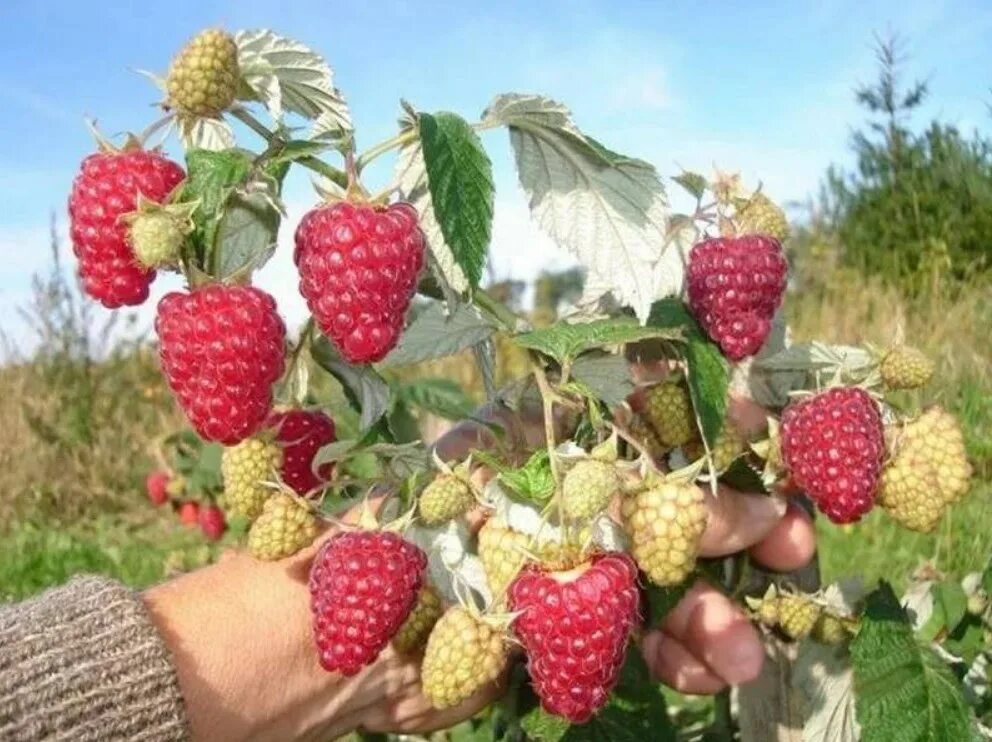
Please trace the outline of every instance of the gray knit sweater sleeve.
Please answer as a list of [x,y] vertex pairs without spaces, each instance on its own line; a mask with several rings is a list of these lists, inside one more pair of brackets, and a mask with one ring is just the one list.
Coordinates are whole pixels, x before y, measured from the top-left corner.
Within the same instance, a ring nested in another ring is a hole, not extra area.
[[83,577],[22,603],[0,606],[0,740],[141,740],[164,742],[189,739],[181,693],[170,655],[138,594],[105,578]]

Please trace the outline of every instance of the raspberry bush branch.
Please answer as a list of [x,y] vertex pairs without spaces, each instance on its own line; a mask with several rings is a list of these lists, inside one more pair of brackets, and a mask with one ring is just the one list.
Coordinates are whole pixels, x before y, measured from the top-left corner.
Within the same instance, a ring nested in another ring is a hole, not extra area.
[[[186,168],[131,138],[119,149],[102,140],[82,165],[70,195],[71,232],[84,292],[111,308],[142,304],[159,269],[181,272],[189,288],[165,294],[155,313],[161,366],[196,433],[178,436],[146,487],[154,505],[173,503],[182,521],[198,524],[207,539],[223,538],[229,516],[258,560],[284,559],[314,542],[319,521],[361,502],[364,517],[323,544],[309,574],[316,662],[332,673],[357,674],[390,644],[412,655],[425,646],[421,677],[427,698],[440,709],[455,705],[501,676],[513,645],[521,645],[534,698],[516,686],[511,723],[535,740],[559,741],[573,722],[591,739],[613,740],[617,729],[658,730],[669,723],[661,698],[634,650],[646,615],[658,622],[694,580],[715,568],[698,558],[709,515],[704,487],[731,498],[735,482],[759,491],[802,487],[830,521],[851,525],[878,508],[911,530],[931,531],[968,489],[971,474],[959,425],[940,407],[920,407],[935,366],[902,340],[888,349],[786,345],[778,325],[787,295],[786,218],[760,187],[750,191],[734,173],[682,173],[671,179],[694,198],[693,214],[671,214],[664,178],[648,163],[610,150],[579,129],[565,105],[537,95],[497,95],[476,124],[452,112],[423,112],[404,102],[399,133],[357,154],[351,115],[324,59],[302,44],[269,31],[205,31],[176,54],[165,83],[167,119],[177,122]],[[781,578],[759,596],[747,591],[734,568],[746,558],[738,553],[723,563],[728,595],[744,599],[756,623],[778,640],[848,647],[841,670],[872,683],[819,683],[834,708],[874,729],[909,721],[961,729],[973,720],[943,662],[961,670],[985,652],[990,570],[962,585],[930,579],[915,619],[894,609],[886,585],[866,597],[831,589],[803,594]],[[494,171],[478,131],[505,127],[521,183],[536,223],[586,270],[585,295],[568,319],[537,329],[480,287],[493,233]],[[494,450],[442,460],[419,441],[415,408],[449,418],[465,416],[469,398],[449,379],[409,379],[397,367],[472,351],[495,397],[495,347],[524,361],[516,391],[498,399],[521,410],[536,387],[543,441],[498,440]],[[271,257],[284,213],[280,195],[285,178],[304,167],[328,180],[294,230],[293,259],[310,316],[292,349],[274,298],[252,283],[252,274]],[[340,385],[360,420],[345,441],[307,384],[304,351]],[[870,666],[882,647],[918,684],[947,686],[890,714],[889,682]],[[768,409],[768,439],[736,430],[728,399],[746,390]],[[360,177],[367,164],[396,151],[396,181],[373,199]],[[671,372],[657,383],[634,380],[627,358],[657,363]],[[230,118],[265,141],[260,154],[238,147]],[[289,115],[309,123],[307,139],[290,138]],[[343,156],[343,171],[317,156],[328,149]],[[377,521],[365,504],[384,493]],[[940,652],[907,641],[914,630]],[[468,524],[485,521],[475,539]],[[255,115],[264,108],[273,129]]]

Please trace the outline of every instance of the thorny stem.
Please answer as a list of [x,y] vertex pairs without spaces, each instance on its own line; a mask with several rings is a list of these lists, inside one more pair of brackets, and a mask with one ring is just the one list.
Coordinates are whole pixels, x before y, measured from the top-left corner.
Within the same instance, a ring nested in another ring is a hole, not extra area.
[[419,135],[417,129],[414,128],[400,134],[375,145],[359,155],[356,160],[355,165],[356,172],[360,174],[366,166],[383,154],[395,149],[399,149],[406,144],[415,140]]
[[[347,187],[347,177],[345,173],[338,169],[314,156],[307,156],[295,160],[301,165],[327,178],[341,187]],[[248,110],[241,107],[231,109],[230,113],[264,139],[270,144],[282,141],[278,135],[256,119]]]

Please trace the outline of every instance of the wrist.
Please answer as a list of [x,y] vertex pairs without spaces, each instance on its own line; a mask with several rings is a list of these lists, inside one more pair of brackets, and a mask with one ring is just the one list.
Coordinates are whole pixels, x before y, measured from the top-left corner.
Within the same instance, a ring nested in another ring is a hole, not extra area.
[[312,646],[307,575],[313,548],[293,558],[275,563],[261,563],[243,554],[231,555],[220,562],[148,590],[143,596],[153,619],[172,653],[194,739],[232,739],[279,740],[315,737],[336,738],[362,725],[370,700],[356,693],[356,684],[321,670]]

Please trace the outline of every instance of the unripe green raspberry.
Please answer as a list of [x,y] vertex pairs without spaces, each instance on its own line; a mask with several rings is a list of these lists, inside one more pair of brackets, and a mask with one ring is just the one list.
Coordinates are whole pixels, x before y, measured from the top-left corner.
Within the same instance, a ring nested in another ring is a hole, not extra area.
[[430,526],[438,525],[463,515],[476,503],[475,498],[469,484],[455,474],[439,474],[422,492],[419,499],[419,509],[420,517],[424,524]]
[[597,516],[605,510],[610,501],[620,489],[620,481],[614,464],[594,459],[585,459],[580,461],[565,474],[562,485],[562,508],[565,519],[572,522],[587,521]]
[[821,643],[833,646],[843,644],[850,640],[857,629],[857,625],[854,619],[837,616],[824,611],[813,628],[812,638]]
[[490,589],[494,596],[499,596],[520,570],[527,558],[526,553],[531,541],[527,535],[514,530],[497,518],[490,518],[481,528],[478,535],[478,555],[482,563]]
[[399,652],[407,654],[416,652],[424,646],[433,628],[443,613],[443,607],[439,595],[428,585],[424,585],[418,594],[417,602],[409,615],[391,641]]
[[182,224],[165,212],[157,212],[138,216],[130,226],[129,236],[131,245],[138,262],[147,268],[156,268],[173,267],[178,264],[181,250],[186,236]]
[[185,45],[173,61],[166,80],[169,105],[185,115],[216,118],[234,102],[238,88],[240,74],[238,65],[237,48],[233,35],[219,29],[207,29],[196,36]]
[[927,356],[915,348],[903,345],[899,345],[890,349],[883,358],[879,366],[883,382],[889,389],[915,389],[920,388],[928,384],[934,375],[935,365]]
[[789,235],[790,229],[787,219],[782,209],[761,192],[757,192],[739,207],[736,216],[739,234],[758,234],[770,236],[781,242],[785,241]]
[[507,656],[504,630],[458,606],[448,609],[435,626],[429,637],[421,670],[422,689],[429,702],[435,709],[445,709],[458,705],[498,678],[506,664]]
[[180,475],[175,475],[170,479],[166,485],[166,493],[171,497],[178,497],[186,493],[186,481],[184,477]]
[[625,530],[631,541],[631,551],[638,565],[653,583],[662,587],[681,584],[694,569],[699,548],[699,543],[708,521],[708,513],[702,489],[693,485],[670,482],[662,482],[624,499],[621,509]]
[[308,507],[289,494],[277,493],[265,501],[262,512],[251,526],[248,535],[248,551],[257,559],[268,561],[278,560],[292,555],[313,542],[317,534],[317,525],[315,517]]
[[[742,436],[730,425],[725,425],[711,450],[713,467],[718,474],[726,471],[746,450],[746,444]],[[705,448],[702,441],[693,441],[683,447],[688,461],[695,461],[705,456]]]
[[225,493],[225,506],[230,514],[253,520],[262,512],[263,505],[273,492],[273,488],[267,484],[276,481],[277,473],[282,461],[282,450],[275,442],[259,438],[249,438],[234,446],[224,449],[221,461],[221,469]]
[[881,475],[877,501],[895,520],[910,530],[929,532],[935,528],[947,507],[961,498],[969,489],[972,470],[967,458],[962,432],[955,418],[940,407],[933,407],[924,412],[920,417],[890,432],[891,456]]
[[822,612],[822,607],[817,603],[802,595],[783,594],[777,597],[777,606],[779,618],[779,626],[786,635],[793,639],[801,639],[809,636],[816,624]]
[[654,429],[661,443],[668,448],[683,446],[697,437],[697,429],[688,388],[682,380],[667,380],[648,390],[643,415]]

